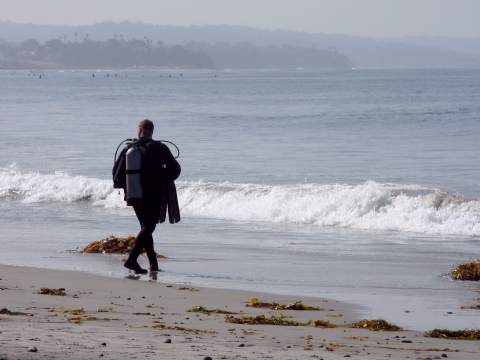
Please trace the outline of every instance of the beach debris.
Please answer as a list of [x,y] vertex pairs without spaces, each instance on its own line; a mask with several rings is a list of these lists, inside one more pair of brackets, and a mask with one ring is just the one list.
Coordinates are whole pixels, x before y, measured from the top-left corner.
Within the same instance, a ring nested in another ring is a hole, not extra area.
[[203,306],[195,306],[190,309],[186,311],[188,312],[205,313],[209,315],[212,314],[236,314],[235,312],[231,312],[226,310],[218,309],[209,309]]
[[312,320],[307,323],[309,327],[310,326],[320,328],[336,328],[337,326],[337,325],[327,320]]
[[85,312],[83,308],[80,308],[76,309],[66,309],[62,311],[63,315],[65,316],[68,321],[76,324],[80,324],[84,318],[84,316]]
[[468,281],[480,281],[480,259],[469,263],[460,264],[453,268],[450,273],[451,277],[455,280]]
[[435,338],[449,339],[464,340],[480,340],[480,329],[471,329],[457,330],[437,329],[433,330],[425,333],[425,336]]
[[70,315],[77,316],[85,314],[85,310],[83,308],[80,308],[76,309],[66,309],[61,312],[66,315]]
[[113,310],[113,308],[111,307],[104,307],[102,308],[97,308],[97,312],[105,313],[108,312],[112,312]]
[[188,328],[177,326],[173,326],[161,323],[157,323],[151,327],[155,329],[166,330],[175,330],[180,331],[185,333],[200,334],[216,334],[216,331],[210,330],[198,329]]
[[1,310],[0,308],[0,315],[20,316],[33,316],[33,314],[32,314],[21,312],[10,311],[10,310],[6,308],[2,308]]
[[250,299],[250,302],[245,306],[256,308],[267,308],[273,310],[287,310],[310,311],[318,311],[322,310],[321,308],[305,305],[300,301],[295,302],[290,304],[281,304],[273,302],[272,303],[264,302],[260,301],[259,299],[254,297]]
[[41,288],[39,292],[38,293],[43,295],[60,296],[66,296],[65,288]]
[[67,317],[67,319],[68,321],[76,324],[80,324],[85,321],[105,321],[118,320],[120,319],[108,318],[99,318],[95,316],[77,315],[79,316],[75,316]]
[[199,290],[199,289],[191,287],[181,287],[177,289],[180,290],[194,292],[198,292]]
[[38,352],[38,351],[37,347],[33,346],[32,346],[28,348],[28,352]]
[[132,234],[126,237],[117,237],[112,235],[103,239],[92,242],[85,247],[79,250],[82,253],[101,253],[124,254],[129,253],[133,249],[135,242],[135,238]]
[[328,317],[335,318],[343,317],[343,314],[341,313],[337,313],[339,314],[329,314],[325,315]]
[[68,321],[76,324],[80,324],[84,321],[104,321],[117,320],[119,319],[109,318],[99,318],[95,316],[86,314],[85,310],[83,308],[79,308],[77,309],[66,309],[62,310],[62,313]]
[[[127,254],[133,249],[135,242],[135,236],[131,235],[124,237],[119,237],[111,235],[103,239],[92,242],[85,247],[80,249],[80,253],[92,253],[115,254]],[[157,254],[157,258],[166,259],[167,257],[163,255]]]
[[353,328],[366,329],[373,331],[398,331],[402,330],[401,328],[382,319],[373,320],[369,320],[365,319],[357,322],[355,322],[349,325],[349,327]]
[[163,309],[163,307],[155,304],[149,304],[145,305],[145,307],[150,309],[151,308]]
[[353,340],[364,341],[370,338],[367,336],[347,336],[349,337],[345,337],[345,339],[349,339]]
[[461,306],[461,309],[479,310],[480,310],[480,304],[475,304],[473,305],[469,305]]
[[225,322],[230,323],[240,324],[261,325],[293,326],[302,326],[322,328],[333,328],[337,327],[337,325],[327,320],[311,320],[306,322],[302,322],[290,319],[283,314],[279,316],[273,315],[269,317],[264,316],[266,315],[248,316],[244,316],[236,317],[227,315],[225,318]]
[[313,336],[311,335],[306,335],[304,338],[304,349],[305,351],[309,351],[313,350],[313,346],[312,342]]
[[164,343],[168,343],[168,344],[172,343],[172,340],[170,338],[166,338],[168,339],[165,339]]
[[293,320],[289,320],[286,316],[282,314],[283,315],[277,316],[273,315],[269,317],[264,316],[266,315],[250,316],[239,316],[241,317],[227,316],[225,318],[225,322],[230,323],[239,324],[262,325],[292,326],[306,326],[308,323],[303,323]]

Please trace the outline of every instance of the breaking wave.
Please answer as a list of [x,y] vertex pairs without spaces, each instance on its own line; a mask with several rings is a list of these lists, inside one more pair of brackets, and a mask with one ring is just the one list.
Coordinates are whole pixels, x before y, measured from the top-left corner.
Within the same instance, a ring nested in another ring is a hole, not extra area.
[[[177,185],[180,204],[183,216],[222,219],[253,222],[264,222],[337,227],[358,229],[406,231],[431,234],[480,236],[480,199],[470,200],[433,189],[429,189],[417,186],[386,184],[370,181],[358,185],[336,184],[263,185],[255,184],[218,183],[199,181],[179,181]],[[34,172],[23,172],[12,166],[0,169],[0,201],[13,199],[28,203],[64,202],[69,203],[83,201],[95,206],[110,208],[124,208],[123,193],[112,188],[111,181],[81,176],[73,176],[60,172],[45,174]]]

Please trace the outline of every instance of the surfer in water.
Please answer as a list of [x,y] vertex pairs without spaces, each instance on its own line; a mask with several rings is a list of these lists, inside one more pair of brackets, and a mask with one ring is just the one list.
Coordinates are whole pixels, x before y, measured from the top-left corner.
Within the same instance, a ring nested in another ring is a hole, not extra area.
[[[154,273],[160,271],[158,266],[157,255],[154,249],[153,233],[157,223],[165,221],[167,207],[170,223],[180,222],[180,216],[174,181],[180,175],[181,167],[166,145],[159,141],[153,140],[154,125],[152,121],[145,119],[138,124],[138,140],[134,147],[140,151],[140,172],[141,198],[132,200],[128,198],[128,185],[124,188],[126,195],[127,205],[132,205],[140,225],[140,231],[136,237],[135,244],[124,266],[138,274],[145,274],[149,272],[139,265],[137,259],[141,252],[145,249],[150,265],[150,271]],[[118,172],[126,177],[129,173],[125,166],[125,158],[129,156],[125,148],[115,163],[114,173]],[[118,167],[121,171],[115,171]]]

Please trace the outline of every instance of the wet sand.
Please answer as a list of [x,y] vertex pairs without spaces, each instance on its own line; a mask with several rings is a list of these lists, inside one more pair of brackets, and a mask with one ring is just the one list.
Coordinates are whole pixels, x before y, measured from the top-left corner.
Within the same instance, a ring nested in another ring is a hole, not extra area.
[[[194,305],[238,313],[233,316],[277,315],[283,314],[297,321],[326,320],[342,326],[358,319],[356,309],[353,305],[325,299],[285,296],[249,292],[165,284],[161,282],[161,272],[157,281],[137,281],[129,279],[114,279],[85,273],[0,265],[0,307],[19,314],[13,315],[0,310],[0,359],[145,359],[239,359],[444,359],[480,359],[480,341],[447,340],[427,338],[420,332],[410,331],[380,332],[342,327],[327,329],[303,326],[244,325],[225,322],[225,315],[188,312]],[[268,302],[289,303],[301,300],[305,304],[320,307],[321,311],[270,310],[245,307],[252,296]],[[45,288],[65,288],[65,296],[40,295],[39,290]]]

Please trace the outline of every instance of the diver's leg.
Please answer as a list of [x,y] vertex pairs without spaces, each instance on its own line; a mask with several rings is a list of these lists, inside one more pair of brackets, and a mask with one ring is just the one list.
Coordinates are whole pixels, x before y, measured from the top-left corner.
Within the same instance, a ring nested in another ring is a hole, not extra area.
[[147,238],[146,239],[145,244],[145,248],[146,252],[150,265],[150,270],[153,271],[159,271],[158,264],[157,255],[154,249],[154,245],[153,236],[151,235]]
[[134,206],[134,210],[141,227],[141,229],[136,238],[134,246],[130,253],[129,257],[125,263],[124,266],[138,273],[146,273],[146,270],[141,268],[137,261],[138,257],[145,246],[145,241],[148,236],[147,229],[145,225],[145,210],[142,205]]
[[156,227],[157,220],[157,216],[158,210],[154,207],[148,208],[148,210],[144,220],[145,235],[143,244],[150,264],[150,271],[159,271],[158,266],[157,255],[154,249],[154,244],[153,233]]
[[136,237],[134,246],[130,253],[128,260],[128,262],[133,263],[137,262],[138,257],[143,249],[145,236],[145,211],[144,206],[140,205],[136,205],[133,207],[141,228],[139,232]]

